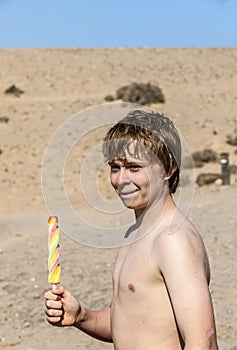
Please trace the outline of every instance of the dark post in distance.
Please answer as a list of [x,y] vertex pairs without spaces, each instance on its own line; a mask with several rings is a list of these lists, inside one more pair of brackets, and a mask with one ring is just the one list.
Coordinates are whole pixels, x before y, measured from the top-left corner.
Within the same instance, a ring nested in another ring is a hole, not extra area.
[[222,185],[229,185],[230,183],[230,175],[229,158],[229,153],[225,152],[224,152],[220,154],[220,160],[222,176]]

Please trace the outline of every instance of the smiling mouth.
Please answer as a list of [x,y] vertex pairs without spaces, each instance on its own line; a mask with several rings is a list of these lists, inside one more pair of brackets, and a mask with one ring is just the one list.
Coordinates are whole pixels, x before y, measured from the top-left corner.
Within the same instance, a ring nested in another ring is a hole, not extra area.
[[134,190],[136,191],[123,192],[119,192],[120,197],[121,196],[125,196],[133,194],[138,190]]

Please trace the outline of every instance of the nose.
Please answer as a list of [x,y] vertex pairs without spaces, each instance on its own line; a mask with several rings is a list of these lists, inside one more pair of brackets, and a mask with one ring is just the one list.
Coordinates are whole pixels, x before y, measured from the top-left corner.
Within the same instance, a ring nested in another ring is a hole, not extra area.
[[130,177],[129,179],[128,172],[126,171],[127,170],[121,167],[118,178],[117,179],[117,184],[120,185],[120,186],[130,182]]

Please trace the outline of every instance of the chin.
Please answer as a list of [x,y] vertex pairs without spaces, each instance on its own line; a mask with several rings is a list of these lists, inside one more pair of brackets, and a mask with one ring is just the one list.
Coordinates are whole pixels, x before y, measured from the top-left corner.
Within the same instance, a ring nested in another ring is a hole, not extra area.
[[130,202],[125,200],[122,200],[123,205],[127,208],[130,209],[136,209],[136,207],[133,203],[132,204],[130,200]]
[[125,207],[129,209],[136,210],[141,210],[146,209],[146,207],[139,205],[135,203],[130,203],[132,202],[128,203],[128,201],[126,204],[126,201],[122,201]]

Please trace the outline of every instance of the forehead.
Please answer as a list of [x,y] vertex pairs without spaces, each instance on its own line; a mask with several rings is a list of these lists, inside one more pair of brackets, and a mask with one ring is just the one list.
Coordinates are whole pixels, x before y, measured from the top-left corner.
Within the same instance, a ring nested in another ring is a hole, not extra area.
[[111,158],[109,162],[113,162],[118,161],[125,163],[150,163],[151,161],[151,159],[149,155],[140,149],[138,153],[135,147],[134,143],[132,144],[130,144],[124,151],[122,155],[120,155],[114,154],[112,158]]
[[109,161],[108,164],[120,164],[124,166],[130,164],[138,164],[145,165],[143,164],[149,165],[151,164],[150,161],[145,158],[136,158],[129,155],[128,155],[123,158],[115,158]]
[[148,147],[146,147],[143,143],[133,139],[127,138],[120,138],[116,139],[116,138],[108,141],[107,146],[107,158],[108,160],[119,159],[124,159],[128,157],[129,156],[136,159],[149,158],[150,160],[150,154],[149,156],[150,151]]

